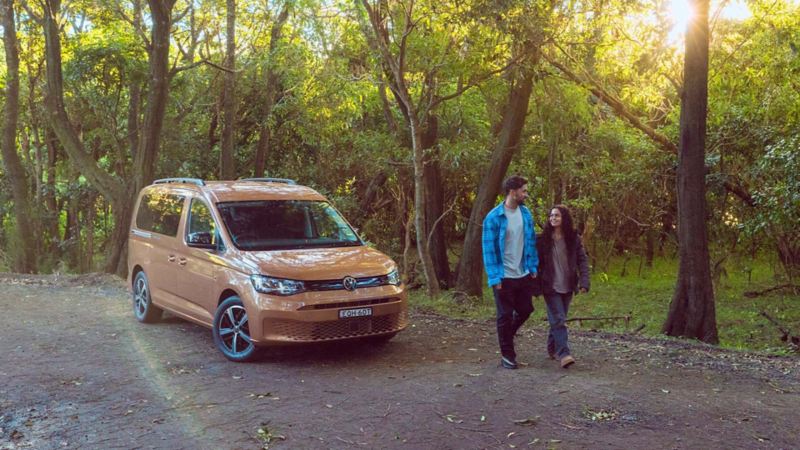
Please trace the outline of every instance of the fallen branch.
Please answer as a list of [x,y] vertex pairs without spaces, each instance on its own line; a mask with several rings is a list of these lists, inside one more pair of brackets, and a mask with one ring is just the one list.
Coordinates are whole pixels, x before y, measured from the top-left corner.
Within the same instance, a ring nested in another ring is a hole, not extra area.
[[791,333],[791,331],[783,327],[783,325],[765,311],[761,310],[760,313],[763,317],[767,318],[771,323],[775,325],[782,334],[781,341],[786,342],[792,346],[795,352],[800,352],[800,336]]
[[579,322],[586,321],[593,321],[616,320],[624,320],[627,325],[631,319],[631,315],[627,315],[623,316],[619,316],[597,317],[576,317],[567,319],[566,322],[571,322],[575,321]]
[[753,298],[758,297],[777,290],[788,289],[792,289],[796,291],[800,289],[800,286],[792,284],[784,284],[776,286],[770,288],[759,291],[746,291],[743,295],[748,298]]

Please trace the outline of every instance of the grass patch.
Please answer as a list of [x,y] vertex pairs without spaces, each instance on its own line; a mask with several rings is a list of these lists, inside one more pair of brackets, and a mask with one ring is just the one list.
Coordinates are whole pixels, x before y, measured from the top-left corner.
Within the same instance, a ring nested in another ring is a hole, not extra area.
[[[734,349],[763,351],[776,354],[788,354],[790,349],[780,341],[780,332],[760,314],[761,309],[766,311],[794,333],[800,333],[800,297],[786,290],[779,291],[755,298],[747,298],[742,294],[747,291],[766,289],[782,282],[768,261],[731,261],[726,264],[726,273],[715,288],[717,323],[721,346]],[[643,268],[640,274],[629,266],[628,275],[621,277],[622,261],[613,261],[607,273],[598,272],[592,273],[592,288],[591,293],[575,296],[569,316],[597,317],[631,315],[632,319],[627,326],[621,321],[570,323],[572,329],[592,329],[623,333],[644,325],[641,335],[661,336],[661,326],[666,318],[676,279],[678,260],[655,260],[653,268]],[[455,318],[490,320],[496,315],[492,291],[486,286],[482,300],[472,299],[456,303],[447,292],[435,298],[428,297],[421,291],[411,292],[410,305],[417,310],[433,312]],[[540,297],[534,299],[535,312],[525,326],[547,328],[544,300]]]

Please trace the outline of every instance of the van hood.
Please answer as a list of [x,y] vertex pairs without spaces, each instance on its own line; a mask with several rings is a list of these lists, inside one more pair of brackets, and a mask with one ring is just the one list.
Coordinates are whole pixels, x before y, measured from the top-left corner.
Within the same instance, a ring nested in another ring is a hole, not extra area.
[[261,274],[274,277],[306,281],[317,280],[328,280],[341,279],[347,276],[359,278],[386,275],[396,268],[396,264],[389,257],[378,251],[367,246],[357,247],[325,248],[243,252],[244,257],[252,268],[257,270]]

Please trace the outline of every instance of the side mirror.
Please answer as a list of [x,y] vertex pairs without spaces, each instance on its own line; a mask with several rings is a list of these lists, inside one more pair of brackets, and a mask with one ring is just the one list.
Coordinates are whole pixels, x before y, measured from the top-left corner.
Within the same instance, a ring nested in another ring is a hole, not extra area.
[[189,233],[187,237],[187,244],[189,247],[214,250],[218,247],[213,242],[212,234],[209,232],[195,232],[193,233]]

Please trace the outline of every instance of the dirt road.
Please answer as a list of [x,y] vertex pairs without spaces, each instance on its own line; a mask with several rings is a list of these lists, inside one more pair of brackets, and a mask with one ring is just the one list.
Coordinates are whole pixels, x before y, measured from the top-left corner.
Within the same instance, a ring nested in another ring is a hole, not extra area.
[[99,275],[75,277],[0,277],[0,449],[113,448],[383,448],[435,449],[496,448],[800,448],[800,360],[744,354],[676,342],[575,332],[573,348],[579,363],[567,371],[545,357],[542,326],[526,329],[518,339],[519,360],[528,363],[515,372],[499,368],[493,323],[456,321],[419,313],[411,315],[414,326],[383,347],[358,344],[286,348],[269,352],[262,361],[248,365],[228,362],[214,348],[209,330],[169,317],[157,325],[141,325],[134,320],[126,291],[119,280]]

